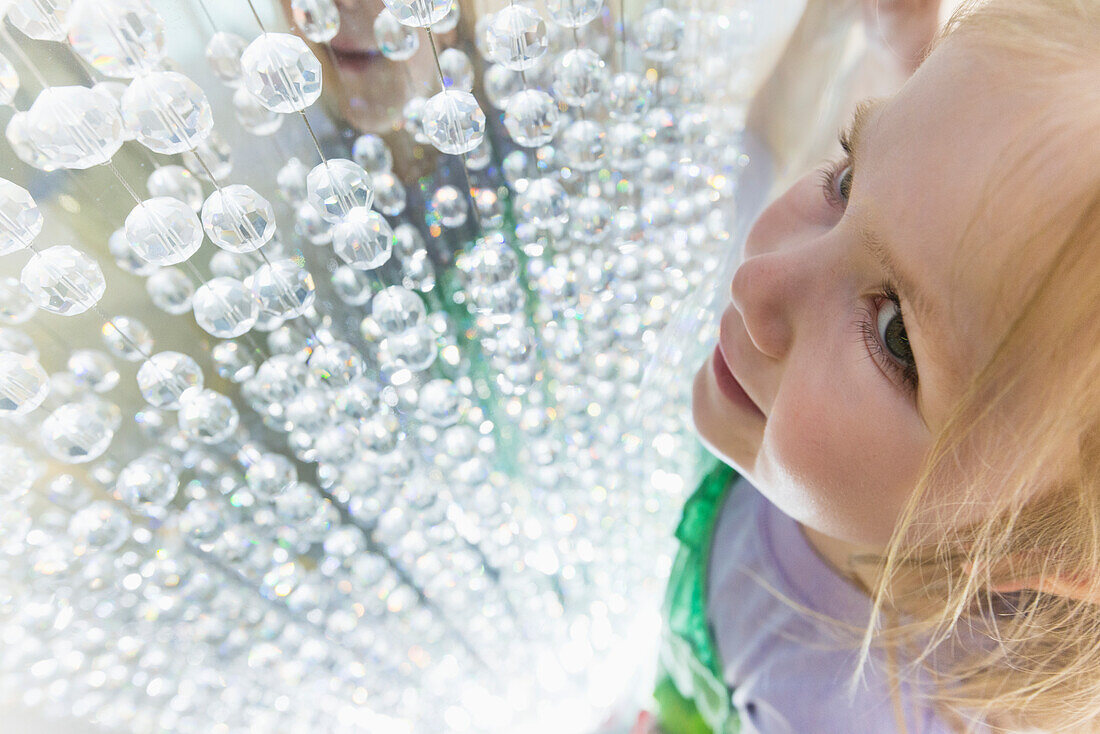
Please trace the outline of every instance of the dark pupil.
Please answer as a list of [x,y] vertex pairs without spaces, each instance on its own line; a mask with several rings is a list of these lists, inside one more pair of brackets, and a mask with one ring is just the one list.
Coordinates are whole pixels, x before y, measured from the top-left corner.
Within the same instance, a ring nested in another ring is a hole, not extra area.
[[[888,324],[885,336],[885,341],[886,345],[897,358],[903,361],[912,361],[912,354],[908,339],[903,322],[900,317],[894,317]],[[894,348],[898,346],[901,348]]]

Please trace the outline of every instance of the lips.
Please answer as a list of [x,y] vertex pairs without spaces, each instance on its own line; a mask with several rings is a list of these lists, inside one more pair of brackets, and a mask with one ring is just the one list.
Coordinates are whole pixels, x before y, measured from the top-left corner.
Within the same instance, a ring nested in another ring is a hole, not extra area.
[[735,402],[740,402],[755,409],[763,417],[764,413],[760,406],[748,393],[741,381],[736,377],[724,347],[725,340],[722,333],[721,322],[719,328],[719,337],[714,358],[722,363],[714,365],[720,388]]

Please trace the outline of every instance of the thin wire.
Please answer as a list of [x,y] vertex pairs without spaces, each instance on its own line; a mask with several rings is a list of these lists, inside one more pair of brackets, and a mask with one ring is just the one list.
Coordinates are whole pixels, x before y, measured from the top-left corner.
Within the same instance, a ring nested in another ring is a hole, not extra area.
[[252,1],[253,0],[246,0],[253,15],[256,21],[260,28],[262,33],[266,34],[267,32],[265,27]]
[[308,131],[318,153],[322,161],[328,170],[328,161],[323,152],[318,139],[310,123],[309,122],[304,110],[300,110],[299,113]]
[[18,43],[14,40],[7,30],[4,23],[0,19],[0,35],[28,69],[38,82],[42,88],[47,88],[49,85],[45,78],[37,67],[29,58]]
[[132,197],[136,204],[141,205],[143,201],[129,183],[122,175],[117,168],[112,160],[106,161],[109,168],[131,197]]
[[197,0],[199,6],[215,33],[219,31],[218,27],[204,1],[205,0]]

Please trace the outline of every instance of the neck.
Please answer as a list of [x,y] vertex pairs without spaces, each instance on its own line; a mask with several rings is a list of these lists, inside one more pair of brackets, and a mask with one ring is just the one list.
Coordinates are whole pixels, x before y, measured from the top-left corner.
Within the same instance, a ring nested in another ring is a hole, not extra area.
[[851,561],[853,556],[880,552],[882,550],[850,543],[830,537],[798,522],[799,528],[809,544],[823,561],[840,575],[846,578],[869,595],[874,581],[868,570],[854,565]]

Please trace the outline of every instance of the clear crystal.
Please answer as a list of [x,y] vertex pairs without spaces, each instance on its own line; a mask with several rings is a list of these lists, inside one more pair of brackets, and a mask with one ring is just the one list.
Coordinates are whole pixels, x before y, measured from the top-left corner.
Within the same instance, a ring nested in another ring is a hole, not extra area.
[[10,105],[14,99],[20,85],[18,75],[14,67],[6,57],[0,54],[0,105]]
[[198,147],[195,151],[187,151],[182,154],[182,160],[185,166],[197,177],[206,181],[212,181],[211,176],[220,181],[229,175],[232,170],[232,152],[229,146],[214,129]]
[[443,74],[444,87],[462,91],[472,92],[473,88],[474,76],[473,66],[468,56],[461,50],[454,48],[443,49],[439,56],[440,67]]
[[509,134],[517,144],[527,147],[536,147],[544,145],[551,141],[557,129],[559,121],[559,113],[557,105],[549,94],[539,90],[527,90],[516,93],[506,100],[504,123]]
[[173,410],[179,408],[181,395],[186,391],[193,388],[202,389],[204,383],[202,371],[194,359],[185,354],[172,351],[164,351],[153,355],[142,364],[137,373],[137,381],[138,387],[145,401],[154,407]]
[[43,420],[39,430],[40,440],[46,451],[54,458],[65,463],[83,463],[94,460],[103,454],[111,443],[114,433],[110,420],[102,414],[89,402],[64,403]]
[[398,21],[394,15],[384,7],[375,18],[373,25],[374,36],[379,49],[383,55],[394,61],[403,61],[412,57],[419,48],[419,37],[415,29]]
[[241,64],[241,56],[249,43],[242,37],[235,33],[219,31],[212,35],[205,48],[205,56],[208,64],[216,76],[224,83],[230,86],[239,86],[242,73]]
[[329,223],[339,223],[355,207],[369,208],[373,200],[373,188],[369,174],[359,165],[348,159],[337,158],[326,160],[312,169],[307,177],[307,200]]
[[72,0],[11,0],[0,6],[0,10],[6,10],[7,19],[18,29],[27,36],[36,40],[61,41],[66,40],[66,16],[72,4]]
[[256,364],[251,354],[234,341],[224,341],[219,343],[212,349],[211,356],[219,375],[225,379],[238,383],[249,379],[255,374]]
[[24,267],[20,279],[23,286],[40,309],[64,315],[75,315],[85,312],[96,304],[105,293],[106,285],[102,270],[95,260],[68,245],[59,245],[42,250],[33,255]]
[[268,500],[273,499],[285,492],[290,486],[297,482],[297,473],[293,463],[282,454],[265,454],[249,467],[246,472],[246,480],[250,489],[260,498]]
[[290,157],[279,170],[276,177],[276,184],[282,197],[288,202],[295,205],[304,201],[307,195],[306,179],[310,170],[296,157]]
[[19,279],[11,277],[0,278],[0,322],[11,324],[17,324],[27,322],[37,311],[37,306],[31,296],[23,286]]
[[169,314],[178,315],[186,313],[191,310],[191,303],[195,288],[190,278],[180,270],[172,267],[159,268],[146,279],[146,290],[152,302],[156,307]]
[[88,88],[79,86],[55,86],[42,90],[27,113],[26,130],[33,145],[55,166],[68,168],[83,169],[108,162],[123,142],[123,122],[116,105],[107,97]]
[[311,372],[317,378],[321,385],[332,388],[341,388],[346,387],[365,373],[365,365],[362,357],[356,349],[346,342],[337,341],[317,347],[311,356],[308,364]]
[[438,34],[443,34],[451,32],[456,28],[461,16],[461,10],[458,2],[452,2],[451,6],[447,13],[442,19],[435,22],[431,25],[432,32]]
[[598,54],[590,49],[571,49],[560,56],[555,65],[554,82],[553,87],[555,95],[560,99],[570,105],[583,107],[592,104],[605,92],[609,81],[605,63]]
[[534,8],[527,5],[514,4],[505,7],[494,14],[485,31],[486,45],[490,59],[508,68],[519,71],[531,68],[536,65],[549,46],[545,23]]
[[427,27],[445,19],[449,13],[454,0],[384,0],[386,6],[393,14],[396,19],[403,24],[414,27]]
[[215,444],[223,441],[235,432],[239,421],[239,412],[228,397],[210,389],[187,391],[182,397],[181,404],[178,414],[178,426],[184,433],[206,444]]
[[59,167],[41,150],[31,135],[28,125],[28,112],[13,112],[5,129],[5,137],[19,159],[28,165],[47,172],[55,170]]
[[516,196],[516,205],[519,215],[525,220],[541,228],[547,228],[555,224],[563,224],[568,221],[569,216],[567,195],[561,185],[556,180],[549,178],[533,179],[524,191]]
[[147,189],[152,197],[169,197],[177,199],[187,204],[193,211],[197,212],[201,209],[204,198],[201,184],[187,169],[177,165],[165,165],[157,168],[149,176],[147,180]]
[[336,254],[352,267],[362,270],[368,270],[377,268],[384,264],[391,256],[393,244],[393,232],[390,226],[381,215],[362,207],[356,207],[350,211],[344,221],[336,225],[333,232],[333,247]]
[[37,360],[40,357],[39,352],[33,340],[25,332],[12,328],[0,327],[0,351],[8,351],[17,352],[33,358]]
[[598,16],[603,6],[603,0],[547,0],[546,5],[548,13],[555,23],[564,27],[575,28],[586,25]]
[[78,383],[98,393],[103,393],[111,390],[119,383],[120,375],[109,355],[99,350],[85,349],[72,351],[67,362],[67,367],[74,376]]
[[93,551],[111,552],[117,549],[129,539],[131,531],[131,523],[126,514],[117,503],[100,500],[96,501],[74,513],[68,525],[68,534],[77,546]]
[[671,61],[676,54],[683,40],[685,31],[684,22],[676,12],[669,8],[660,7],[647,12],[642,18],[639,43],[645,57],[654,61],[665,62]]
[[392,153],[382,138],[372,134],[363,134],[356,138],[352,148],[352,159],[371,175],[392,170],[393,160]]
[[465,198],[457,188],[448,185],[440,187],[432,196],[430,203],[430,210],[438,216],[441,223],[446,227],[460,227],[466,222],[468,211],[468,206]]
[[274,212],[270,202],[247,185],[233,184],[214,191],[207,199],[202,208],[202,225],[212,242],[228,251],[238,253],[250,252],[260,248],[273,237],[276,227]]
[[302,39],[290,34],[280,33],[264,33],[251,42],[241,57],[244,86],[270,110],[285,113],[303,110],[311,105],[320,96],[322,85],[321,64]]
[[46,373],[34,357],[9,351],[2,351],[0,355],[0,416],[27,414],[42,404],[50,390],[50,382]]
[[525,89],[523,79],[520,73],[500,64],[491,64],[485,72],[482,80],[486,96],[491,104],[499,109],[504,109],[508,98],[512,95]]
[[162,71],[142,75],[131,82],[121,101],[121,112],[124,123],[140,142],[153,151],[164,154],[173,154],[193,150],[208,136],[213,128],[212,112],[205,93],[185,75],[175,72]]
[[154,454],[147,454],[132,461],[121,470],[116,481],[115,488],[121,498],[129,505],[135,509],[144,511],[149,508],[166,507],[177,494],[179,483],[178,475],[169,462]]
[[43,473],[45,468],[42,462],[36,461],[26,448],[0,442],[0,491],[4,500],[9,502],[23,496],[28,492]]
[[573,168],[581,171],[590,172],[599,168],[604,159],[604,145],[605,133],[602,126],[597,122],[582,119],[575,121],[565,128],[560,138],[558,147],[568,163]]
[[282,114],[268,109],[253,95],[243,86],[236,89],[232,98],[237,120],[245,130],[254,135],[261,136],[269,135],[277,131],[282,125],[284,118]]
[[311,274],[294,259],[284,258],[266,263],[260,267],[252,278],[251,285],[252,290],[265,312],[284,318],[298,317],[308,310],[316,298],[316,288]]
[[407,195],[404,187],[398,179],[390,172],[383,172],[373,176],[374,192],[374,207],[384,214],[390,216],[398,216],[405,210]]
[[406,369],[416,372],[426,369],[435,361],[438,352],[435,336],[428,325],[424,324],[409,329],[402,333],[384,337],[379,344],[378,359],[383,369],[391,371]]
[[120,268],[135,275],[146,276],[150,275],[158,269],[157,265],[149,263],[139,256],[137,252],[132,249],[126,237],[124,228],[118,228],[107,239],[108,248],[116,263]]
[[200,543],[214,539],[220,534],[223,528],[223,519],[220,504],[217,500],[208,498],[191,500],[180,514],[179,523],[180,532],[191,541]]
[[144,360],[154,347],[154,340],[152,332],[147,326],[138,320],[127,316],[116,316],[110,321],[104,324],[101,331],[104,343],[112,353],[128,361],[135,362]]
[[295,213],[295,232],[309,240],[312,245],[322,245],[330,243],[332,239],[332,225],[326,221],[313,205],[307,202],[302,202],[298,207]]
[[645,78],[632,72],[622,72],[612,77],[607,99],[608,112],[610,116],[625,120],[632,120],[644,114],[649,107],[652,96],[652,88]]
[[203,237],[202,228],[196,215],[187,203],[172,197],[155,197],[146,200],[135,206],[125,220],[125,236],[130,246],[141,258],[150,263],[162,266],[180,263],[190,258],[200,247]]
[[0,179],[0,256],[20,250],[32,241],[41,231],[43,224],[43,217],[35,201],[25,189],[5,179]]
[[340,14],[334,0],[291,0],[291,16],[295,25],[300,29],[305,37],[315,43],[326,43],[332,40],[339,32],[340,24]]
[[480,144],[485,134],[486,118],[473,95],[468,92],[456,90],[445,90],[433,96],[425,105],[422,113],[424,133],[432,144],[443,153],[460,154],[468,152]]
[[259,316],[260,303],[249,288],[240,281],[230,277],[215,277],[198,287],[194,295],[192,305],[196,321],[207,332],[220,338],[232,338],[245,333],[252,328]]
[[400,334],[425,322],[426,316],[426,308],[422,299],[410,290],[400,286],[390,286],[376,293],[371,304],[371,315],[381,332],[387,335]]
[[67,16],[68,38],[74,50],[94,68],[106,76],[130,78],[156,70],[165,54],[164,21],[147,0],[75,0]]

